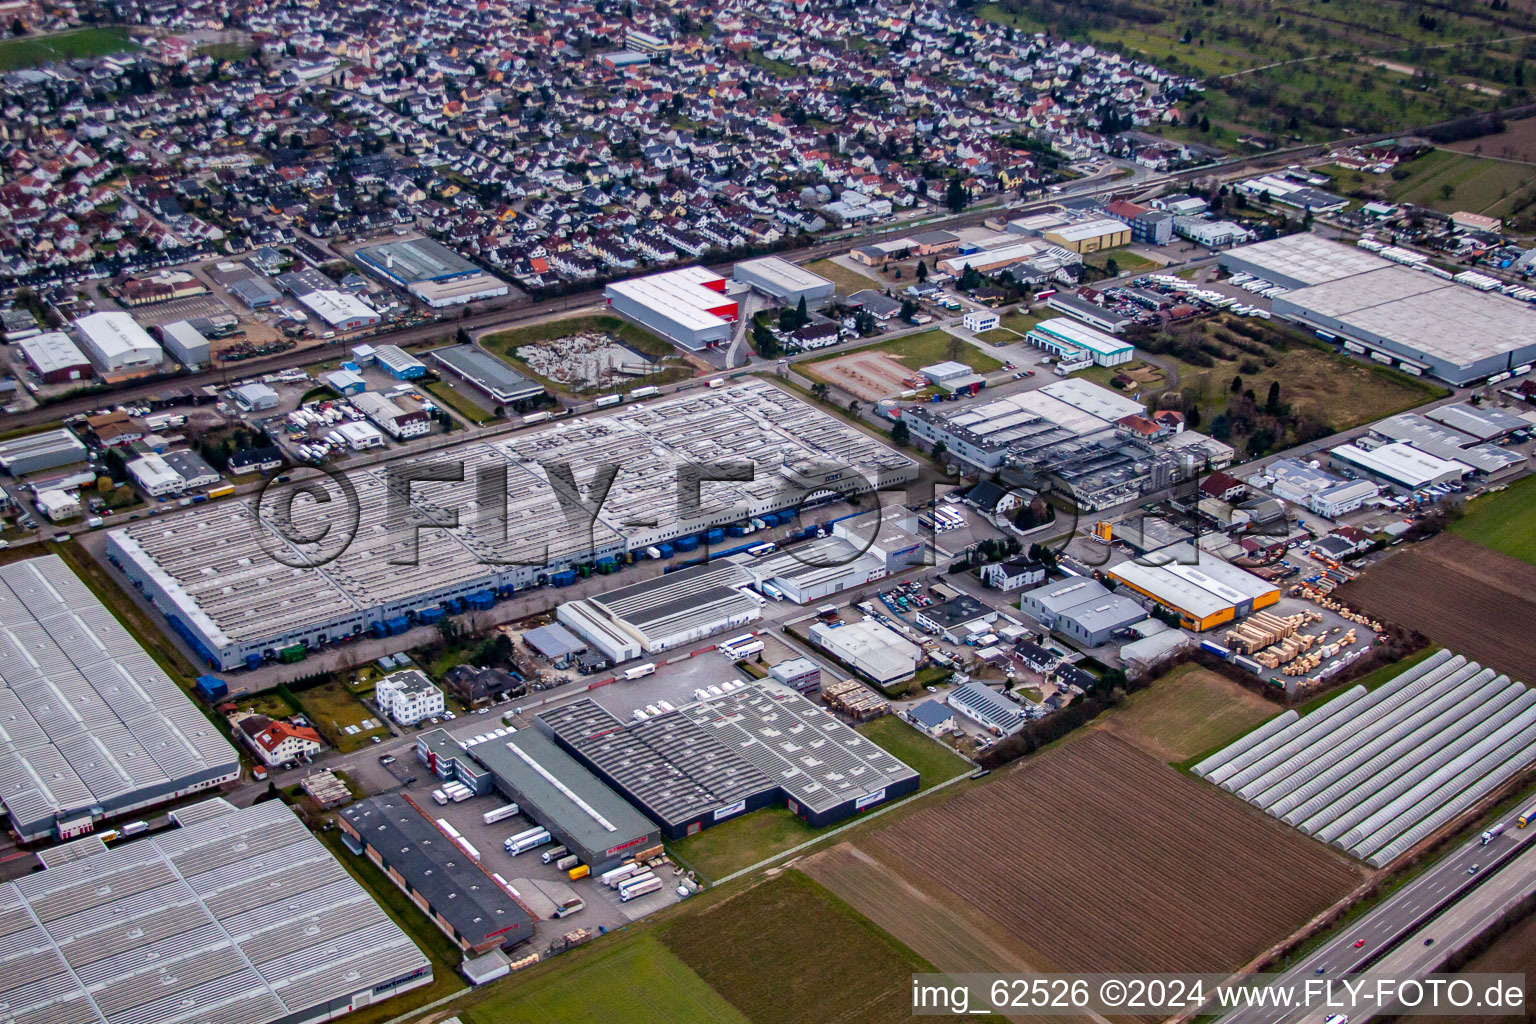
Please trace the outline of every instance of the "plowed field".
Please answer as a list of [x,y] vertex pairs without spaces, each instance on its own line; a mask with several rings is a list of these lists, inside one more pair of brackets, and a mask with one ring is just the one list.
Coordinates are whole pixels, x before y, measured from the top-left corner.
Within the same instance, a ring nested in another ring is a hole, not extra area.
[[1377,563],[1338,591],[1338,596],[1373,616],[1413,628],[1463,655],[1523,681],[1532,682],[1531,664],[1536,661],[1536,632],[1529,627],[1536,622],[1536,575],[1531,565],[1455,535],[1442,534],[1426,542],[1409,546]]
[[[865,857],[838,856],[806,869],[866,913],[873,897],[891,905],[880,917],[908,914],[920,921],[949,906],[962,925],[982,918],[996,926],[983,935],[944,940],[953,930],[925,924],[929,938],[907,937],[917,951],[937,963],[964,963],[995,956],[986,946],[1005,945],[1011,955],[1005,963],[976,963],[971,970],[1008,970],[1018,959],[1044,971],[1219,971],[1238,967],[1330,905],[1363,877],[1347,859],[1184,775],[1105,731],[1077,737],[990,782],[907,816],[855,842]],[[908,885],[861,880],[858,871],[891,872]]]

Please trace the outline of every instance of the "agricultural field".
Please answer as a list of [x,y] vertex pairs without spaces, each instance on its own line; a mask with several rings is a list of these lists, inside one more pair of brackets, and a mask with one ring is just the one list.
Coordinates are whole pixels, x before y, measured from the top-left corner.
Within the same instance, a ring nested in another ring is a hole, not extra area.
[[138,50],[126,30],[117,28],[86,28],[50,35],[16,37],[0,41],[0,72],[7,72],[34,66],[49,62],[95,57]]
[[1174,669],[1148,687],[1131,694],[1124,705],[1100,719],[1099,726],[1163,762],[1178,762],[1236,739],[1280,712],[1281,708],[1219,674],[1191,663]]
[[1536,164],[1536,117],[1506,121],[1503,130],[1493,134],[1446,144],[1445,148],[1460,152]]
[[1205,91],[1184,111],[1185,123],[1160,129],[1171,137],[1226,149],[1243,149],[1242,137],[1256,132],[1277,142],[1335,138],[1347,132],[1383,131],[1436,122],[1508,103],[1505,92],[1520,91],[1520,36],[1536,28],[1536,16],[1527,5],[1497,13],[1482,5],[1424,11],[1355,0],[1274,8],[1254,0],[1228,0],[1196,7],[1173,0],[1143,0],[1135,5],[1103,0],[1066,5],[1044,0],[1002,0],[977,8],[980,15],[1026,33],[1042,30],[1141,56],[1204,81]]
[[1476,499],[1468,505],[1466,515],[1451,525],[1452,534],[1536,566],[1536,475],[1515,482],[1502,492]]
[[661,940],[670,951],[754,1024],[799,1024],[806,1021],[881,1024],[909,1018],[911,974],[932,970],[932,966],[802,873],[788,870],[731,898],[673,920],[662,927]]
[[[302,710],[326,740],[339,751],[346,753],[367,745],[373,736],[388,737],[390,733],[380,716],[371,711],[340,681],[332,679],[320,684],[295,693]],[[372,727],[365,727],[364,722],[378,723]]]
[[633,938],[611,939],[562,957],[490,990],[490,997],[471,1006],[462,1016],[466,1024],[503,1024],[524,1021],[558,1021],[562,1024],[605,1024],[620,1020],[633,1024],[748,1024],[745,1017],[665,947],[653,928]]
[[[924,807],[854,841],[868,859],[825,872],[832,889],[853,901],[858,885],[886,884],[890,914],[933,914],[933,907],[956,907],[962,921],[990,919],[1013,957],[1044,971],[1204,971],[1237,967],[1348,892],[1362,877],[1347,859],[1180,773],[1104,729],[1096,729],[1033,757],[989,781]],[[959,943],[941,951],[938,930],[932,944],[920,944],[916,951],[938,962],[963,962],[970,953]],[[859,876],[863,873],[894,875],[917,893]],[[955,871],[955,865],[977,865],[976,871]],[[961,926],[943,930],[951,935],[968,930]]]
[[1393,171],[1382,175],[1368,174],[1330,164],[1315,169],[1334,178],[1334,188],[1342,193],[1412,203],[1445,212],[1470,211],[1507,219],[1525,209],[1536,196],[1536,168],[1527,163],[1478,156],[1479,146],[1492,150],[1503,136],[1495,135],[1456,144],[1452,147],[1434,150],[1399,164]]
[[[592,395],[644,386],[672,383],[693,376],[694,368],[669,342],[615,315],[600,314],[559,319],[488,334],[479,339],[480,346],[545,386],[550,392],[574,395]],[[641,375],[619,374],[612,369],[617,359],[638,356],[654,365],[653,372]],[[530,352],[534,347],[544,351]]]
[[1370,615],[1417,630],[1468,657],[1518,679],[1529,680],[1536,657],[1536,635],[1523,625],[1536,622],[1536,576],[1529,564],[1449,532],[1424,542],[1404,547],[1376,563],[1336,592],[1338,597]]
[[874,288],[879,289],[884,288],[880,280],[839,264],[832,259],[828,258],[806,264],[805,269],[834,282],[838,295],[846,296],[861,290]]

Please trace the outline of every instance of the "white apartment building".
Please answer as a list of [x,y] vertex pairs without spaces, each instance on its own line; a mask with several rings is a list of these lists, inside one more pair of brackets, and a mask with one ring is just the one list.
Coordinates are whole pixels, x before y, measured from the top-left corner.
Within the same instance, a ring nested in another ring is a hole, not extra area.
[[406,669],[387,676],[376,684],[375,701],[380,710],[402,725],[412,725],[426,718],[443,714],[445,707],[444,695],[420,670]]

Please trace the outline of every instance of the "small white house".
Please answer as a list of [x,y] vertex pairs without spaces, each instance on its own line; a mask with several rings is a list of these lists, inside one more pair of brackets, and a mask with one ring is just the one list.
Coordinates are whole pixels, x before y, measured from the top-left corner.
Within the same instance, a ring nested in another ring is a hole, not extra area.
[[58,522],[81,515],[81,506],[77,496],[62,490],[54,489],[44,491],[37,495],[36,504],[41,513],[51,521]]
[[906,717],[914,726],[931,736],[936,738],[956,731],[956,725],[953,711],[936,700],[930,699],[913,707],[906,713]]
[[965,329],[974,333],[981,333],[995,329],[1000,326],[1000,315],[994,311],[986,310],[973,310],[965,313],[963,317],[963,325]]
[[413,725],[425,718],[440,715],[445,711],[444,694],[418,669],[406,669],[385,677],[376,684],[375,701],[380,710],[402,725]]
[[990,586],[1006,592],[1020,589],[1026,586],[1033,586],[1044,582],[1047,570],[1044,562],[1010,561],[1006,562],[991,563],[982,567],[980,571],[981,578]]

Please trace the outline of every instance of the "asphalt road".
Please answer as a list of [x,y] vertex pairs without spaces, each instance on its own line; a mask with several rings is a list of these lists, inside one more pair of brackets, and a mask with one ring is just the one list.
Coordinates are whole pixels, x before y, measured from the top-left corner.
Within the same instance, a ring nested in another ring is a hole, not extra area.
[[[1299,985],[1314,976],[1336,977],[1358,973],[1411,937],[1422,924],[1480,887],[1514,860],[1516,855],[1531,849],[1536,828],[1516,829],[1517,810],[1500,819],[1506,830],[1486,846],[1475,836],[1351,925],[1347,926],[1281,975],[1283,982]],[[1224,1024],[1284,1024],[1314,1016],[1303,1009],[1262,1008],[1234,1011],[1223,1018]],[[1488,907],[1481,919],[1492,918],[1505,904]],[[1524,872],[1536,857],[1521,856],[1519,862]],[[1477,873],[1468,873],[1476,865]]]

